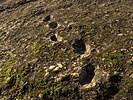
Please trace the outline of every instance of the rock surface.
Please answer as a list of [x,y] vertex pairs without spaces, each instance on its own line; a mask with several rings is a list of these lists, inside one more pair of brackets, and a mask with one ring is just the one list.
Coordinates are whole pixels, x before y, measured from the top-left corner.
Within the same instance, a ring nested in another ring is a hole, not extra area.
[[111,100],[133,100],[133,30],[133,0],[0,0],[0,100]]

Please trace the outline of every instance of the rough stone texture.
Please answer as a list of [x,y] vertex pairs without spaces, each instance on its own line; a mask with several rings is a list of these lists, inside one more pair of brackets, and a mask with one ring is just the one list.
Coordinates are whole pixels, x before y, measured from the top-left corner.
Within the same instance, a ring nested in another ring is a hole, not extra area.
[[[111,99],[114,100],[133,100],[133,30],[133,0],[0,0],[0,100],[107,100]],[[49,26],[53,21],[57,24],[51,28]],[[51,40],[52,35],[58,39]]]

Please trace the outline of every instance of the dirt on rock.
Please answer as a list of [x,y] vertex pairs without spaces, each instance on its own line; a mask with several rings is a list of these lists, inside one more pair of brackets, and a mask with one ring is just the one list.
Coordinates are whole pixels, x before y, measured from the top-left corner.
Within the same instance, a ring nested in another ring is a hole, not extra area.
[[133,38],[133,0],[0,0],[0,100],[133,100]]

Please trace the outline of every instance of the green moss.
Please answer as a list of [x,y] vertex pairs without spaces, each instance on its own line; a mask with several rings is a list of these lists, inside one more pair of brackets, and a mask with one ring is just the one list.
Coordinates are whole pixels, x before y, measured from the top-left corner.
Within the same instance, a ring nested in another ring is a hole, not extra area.
[[19,73],[16,75],[22,79],[25,75],[25,73],[23,71],[22,73]]
[[9,77],[13,76],[13,71],[12,73],[13,69],[14,68],[12,68],[15,63],[16,65],[17,61],[5,61],[3,66],[0,67],[3,69],[3,70],[0,76],[0,83],[5,84],[6,84],[9,79]]
[[133,80],[130,80],[127,85],[128,88],[133,88]]
[[30,69],[30,66],[25,66],[24,65],[23,70],[28,69]]
[[39,51],[40,47],[38,44],[33,44],[32,46],[31,44],[31,49],[32,51],[35,55],[39,53],[40,49]]
[[118,58],[122,57],[122,54],[119,52],[114,52],[110,54],[110,55],[112,59],[114,58]]
[[126,91],[123,89],[122,88],[119,92],[120,94],[124,94]]
[[48,89],[46,89],[40,92],[41,93],[48,94]]
[[54,91],[54,95],[58,95],[59,96],[60,95],[60,91],[63,87],[62,83],[58,83],[57,85],[53,87]]
[[5,84],[11,79],[8,77],[4,77],[4,79],[2,83]]
[[68,54],[67,52],[64,56],[65,58],[69,58],[70,56],[69,52]]
[[17,63],[16,61],[6,61],[5,63],[5,67],[7,67]]
[[57,58],[59,54],[58,55],[58,50],[52,50],[51,53],[52,58]]
[[40,94],[40,93],[46,95],[50,95],[53,99],[58,97],[60,95],[60,91],[63,87],[63,86],[62,82],[56,83],[50,83],[52,82],[46,83],[45,81],[41,81],[36,84],[38,84],[37,87],[35,87],[32,91],[31,95],[32,95],[36,96]]
[[122,53],[118,51],[114,52],[109,51],[111,50],[107,50],[103,52],[102,55],[99,56],[106,59],[104,60],[108,61],[107,62],[116,66],[119,66],[126,61],[123,60],[123,56]]
[[37,74],[41,77],[44,77],[46,73],[47,72],[42,71],[40,72],[35,73]]
[[9,76],[11,73],[12,69],[11,68],[7,68],[6,72]]

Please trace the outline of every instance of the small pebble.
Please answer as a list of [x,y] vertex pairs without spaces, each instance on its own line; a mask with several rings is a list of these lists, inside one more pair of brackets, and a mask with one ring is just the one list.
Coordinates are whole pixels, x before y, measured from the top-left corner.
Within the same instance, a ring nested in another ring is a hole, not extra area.
[[59,71],[59,69],[61,68],[57,67],[53,70],[55,71]]
[[58,67],[61,68],[63,67],[61,63],[57,63]]
[[58,63],[57,62],[58,67],[55,68],[54,71],[58,71],[63,67],[62,64]]
[[56,67],[54,66],[50,66],[49,69],[50,70],[54,69]]
[[43,94],[39,94],[39,98],[42,98]]
[[57,34],[54,35],[56,36],[58,41],[61,42],[62,41],[62,37]]

